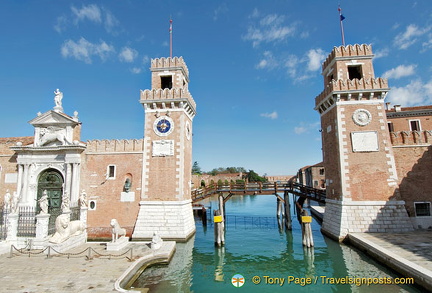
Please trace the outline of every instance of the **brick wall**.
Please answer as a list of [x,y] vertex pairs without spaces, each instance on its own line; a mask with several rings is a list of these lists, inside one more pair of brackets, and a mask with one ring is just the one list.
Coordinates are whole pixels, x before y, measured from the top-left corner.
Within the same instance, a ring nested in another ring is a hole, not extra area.
[[[139,202],[141,194],[142,158],[143,139],[139,140],[104,140],[100,141],[96,140],[87,142],[87,150],[82,154],[81,173],[81,190],[85,189],[88,200],[96,202],[96,210],[88,210],[88,234],[89,238],[111,237],[111,231],[110,222],[112,218],[116,218],[121,226],[127,229],[127,235],[130,236],[134,227],[139,208]],[[131,200],[131,194],[125,194],[124,185],[127,178],[131,180],[132,185],[130,191],[136,193]],[[107,178],[109,165],[115,166],[115,176],[112,178]]]

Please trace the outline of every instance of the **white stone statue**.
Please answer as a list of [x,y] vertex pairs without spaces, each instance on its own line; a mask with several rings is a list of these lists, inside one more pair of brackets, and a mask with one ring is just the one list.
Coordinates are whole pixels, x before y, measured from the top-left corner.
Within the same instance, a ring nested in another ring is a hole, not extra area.
[[83,222],[78,220],[74,221],[70,221],[70,215],[66,214],[60,214],[56,219],[55,223],[56,231],[49,241],[49,242],[54,243],[61,243],[73,236],[79,235],[85,231],[86,226]]
[[67,191],[65,191],[63,197],[62,196],[62,201],[61,208],[63,213],[69,213],[70,211],[70,201]]
[[124,236],[125,238],[126,234],[126,229],[122,228],[121,227],[116,219],[112,219],[110,223],[110,224],[112,228],[112,242],[115,242],[119,239],[119,235],[120,237]]
[[79,200],[81,208],[86,208],[88,207],[87,196],[87,195],[84,189],[83,189],[81,194],[80,195]]
[[157,232],[154,232],[151,243],[151,249],[158,249],[162,246],[163,242],[163,240],[159,235]]
[[12,213],[17,213],[18,211],[18,206],[20,199],[20,198],[17,192],[15,191],[14,190],[13,195],[11,203],[11,209]]
[[62,107],[62,105],[63,93],[58,89],[57,88],[54,92],[55,96],[54,98],[55,106],[58,107]]
[[49,201],[48,199],[47,190],[44,190],[42,195],[40,199],[38,200],[40,208],[41,209],[40,214],[48,214]]
[[8,210],[8,212],[11,208],[11,194],[9,192],[9,188],[6,192],[5,196],[4,197],[4,206],[5,210]]

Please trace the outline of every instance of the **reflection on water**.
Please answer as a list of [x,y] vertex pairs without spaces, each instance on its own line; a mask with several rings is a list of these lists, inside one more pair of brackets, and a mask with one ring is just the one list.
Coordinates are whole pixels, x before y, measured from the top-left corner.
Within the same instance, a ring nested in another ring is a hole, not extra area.
[[[352,248],[322,236],[319,225],[314,220],[312,227],[315,245],[313,248],[304,248],[302,244],[300,226],[293,211],[293,230],[286,232],[278,227],[276,216],[276,196],[256,195],[258,196],[234,196],[226,204],[227,221],[226,226],[226,247],[215,248],[212,222],[208,220],[208,227],[203,227],[200,220],[196,219],[197,233],[186,243],[177,243],[177,249],[170,265],[156,265],[146,269],[132,286],[136,288],[149,288],[149,292],[237,292],[241,290],[245,292],[375,292],[421,292],[412,287],[392,285],[380,285],[328,284],[336,281],[343,282],[348,277],[395,278],[399,276],[369,259],[363,254]],[[230,279],[237,274],[244,276],[244,285],[240,288],[233,287]],[[207,200],[204,205],[217,209],[216,201]],[[255,276],[259,276],[262,281],[258,284],[254,284],[251,279]]]

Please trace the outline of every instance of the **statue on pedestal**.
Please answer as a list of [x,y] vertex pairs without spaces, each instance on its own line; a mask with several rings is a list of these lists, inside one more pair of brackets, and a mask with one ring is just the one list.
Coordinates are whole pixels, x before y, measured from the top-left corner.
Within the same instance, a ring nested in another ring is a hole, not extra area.
[[63,93],[58,89],[57,88],[54,92],[55,96],[54,98],[55,106],[58,107],[62,107],[62,103]]
[[11,212],[13,213],[17,213],[18,211],[18,205],[20,198],[17,192],[15,191],[14,190],[13,195],[11,202]]
[[79,199],[81,209],[82,208],[87,208],[88,206],[87,198],[87,194],[86,194],[85,190],[82,190],[82,194],[81,192]]
[[49,241],[49,242],[54,243],[61,243],[73,236],[79,235],[83,233],[86,229],[86,225],[82,221],[78,220],[74,221],[70,221],[69,215],[63,214],[58,216],[55,222],[56,231]]
[[70,201],[67,191],[65,191],[63,197],[62,196],[62,201],[61,208],[63,213],[69,213],[70,211]]
[[116,219],[112,219],[110,223],[110,224],[112,228],[112,241],[113,243],[117,241],[119,238],[119,236],[126,236],[126,229],[120,227],[120,226],[117,220]]
[[4,206],[5,210],[10,210],[11,206],[11,193],[10,195],[9,190],[7,190],[5,195],[4,198]]
[[48,214],[48,209],[49,203],[48,199],[47,190],[44,190],[43,193],[42,197],[38,200],[40,209],[40,214]]

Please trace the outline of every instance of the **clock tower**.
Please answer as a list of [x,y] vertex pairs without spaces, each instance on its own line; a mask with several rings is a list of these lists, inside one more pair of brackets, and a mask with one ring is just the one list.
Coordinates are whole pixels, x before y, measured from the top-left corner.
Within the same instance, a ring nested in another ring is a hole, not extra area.
[[196,112],[196,104],[188,89],[189,77],[188,69],[182,57],[151,59],[151,80],[152,88],[141,91],[140,100],[145,112],[144,137],[144,145],[140,209],[132,237],[136,239],[151,239],[155,232],[164,239],[181,240],[187,240],[195,231],[191,199],[192,140],[192,122]]
[[324,90],[315,100],[315,109],[320,113],[321,121],[323,160],[326,171],[326,209],[322,227],[322,232],[341,240],[350,232],[400,232],[412,229],[404,204],[398,193],[398,177],[386,117],[384,101],[389,89],[386,79],[376,78],[374,74],[372,49],[370,45],[350,45],[335,47],[323,64]]

